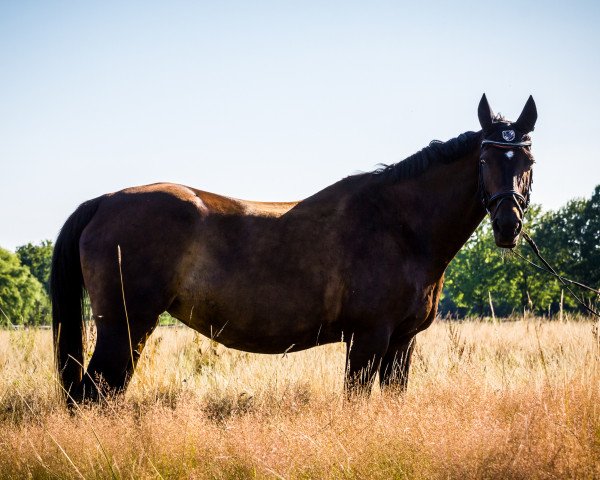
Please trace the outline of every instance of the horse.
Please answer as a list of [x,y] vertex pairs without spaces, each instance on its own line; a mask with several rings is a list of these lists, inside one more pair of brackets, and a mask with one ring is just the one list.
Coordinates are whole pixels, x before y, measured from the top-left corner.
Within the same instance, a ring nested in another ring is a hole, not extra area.
[[[496,246],[509,249],[516,245],[530,196],[533,160],[530,135],[538,118],[535,102],[530,95],[516,123],[494,114],[484,93],[477,108],[481,131],[468,131],[446,142],[435,141],[401,162],[344,178],[300,202],[280,203],[240,200],[177,184],[162,183],[133,187],[85,201],[71,214],[58,234],[52,261],[51,284],[54,353],[59,377],[67,402],[98,401],[105,389],[116,394],[125,390],[147,340],[165,311],[186,325],[228,347],[249,352],[279,354],[339,341],[346,342],[345,390],[350,394],[370,391],[377,373],[382,387],[405,391],[416,334],[429,326],[435,319],[446,267],[489,212]],[[97,333],[95,349],[85,372],[82,303],[87,290]]]

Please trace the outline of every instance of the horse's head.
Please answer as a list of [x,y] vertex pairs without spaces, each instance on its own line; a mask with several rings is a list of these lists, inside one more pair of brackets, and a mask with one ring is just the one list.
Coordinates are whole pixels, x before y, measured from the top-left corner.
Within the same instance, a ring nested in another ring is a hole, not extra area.
[[532,97],[529,97],[521,114],[516,122],[509,122],[499,115],[494,116],[484,93],[479,105],[478,114],[483,133],[479,165],[479,187],[483,203],[491,218],[496,245],[505,248],[513,248],[516,244],[522,228],[524,213],[528,206],[532,181],[532,165],[534,161],[531,152],[531,141],[528,134],[533,131],[537,117],[536,105]]

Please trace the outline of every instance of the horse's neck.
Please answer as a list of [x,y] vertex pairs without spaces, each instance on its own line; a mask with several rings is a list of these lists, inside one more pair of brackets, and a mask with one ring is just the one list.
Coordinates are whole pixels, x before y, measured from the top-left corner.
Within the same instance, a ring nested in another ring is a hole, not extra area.
[[388,202],[398,202],[392,210],[398,211],[398,203],[406,212],[403,216],[407,229],[415,235],[427,258],[436,263],[433,267],[443,272],[447,265],[465,243],[483,219],[485,212],[478,197],[477,150],[451,163],[431,166],[426,172],[412,179],[403,180],[391,186],[385,194]]
[[[478,195],[477,157],[479,152],[474,151],[464,157],[446,164],[432,165],[424,172],[414,177],[390,183],[377,173],[350,177],[328,187],[300,203],[283,217],[284,222],[277,222],[293,237],[301,237],[302,241],[287,240],[291,243],[303,244],[310,237],[310,244],[320,251],[328,251],[324,244],[335,250],[340,234],[349,238],[361,238],[382,235],[396,237],[396,244],[414,258],[426,262],[428,271],[433,279],[438,279],[450,261],[465,243],[484,217],[485,212]],[[378,256],[383,261],[387,251],[379,251]],[[382,245],[376,239],[374,245]]]

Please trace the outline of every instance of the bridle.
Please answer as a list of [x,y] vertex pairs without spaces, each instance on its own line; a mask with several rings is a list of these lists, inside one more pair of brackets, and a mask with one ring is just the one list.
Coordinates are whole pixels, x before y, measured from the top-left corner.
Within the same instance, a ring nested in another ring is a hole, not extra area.
[[[491,195],[487,193],[483,178],[483,161],[480,157],[478,167],[478,177],[479,189],[482,203],[486,211],[493,219],[502,202],[507,199],[512,200],[519,212],[522,219],[526,210],[528,209],[530,201],[530,195],[533,178],[531,173],[530,180],[527,187],[527,190],[524,195],[513,189],[503,190]],[[496,148],[505,149],[525,148],[531,146],[531,141],[528,140],[519,142],[507,142],[485,139],[481,143],[481,148],[488,146]],[[496,205],[492,212],[491,208],[495,201]]]

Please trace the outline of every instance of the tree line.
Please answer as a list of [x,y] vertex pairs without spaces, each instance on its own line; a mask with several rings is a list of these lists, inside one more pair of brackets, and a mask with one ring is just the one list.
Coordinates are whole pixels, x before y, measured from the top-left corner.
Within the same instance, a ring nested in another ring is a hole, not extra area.
[[[540,315],[552,315],[560,311],[584,312],[583,308],[567,295],[559,281],[527,264],[518,254],[533,262],[538,260],[523,241],[513,252],[496,248],[490,223],[486,218],[446,269],[446,277],[439,313],[455,317],[496,315],[500,317],[527,311]],[[556,211],[543,212],[539,206],[532,205],[526,214],[525,228],[559,274],[600,289],[600,184],[589,199],[574,199]],[[0,325],[38,325],[50,323],[49,279],[53,246],[52,241],[46,240],[36,245],[31,243],[17,247],[15,254],[0,247]],[[600,299],[589,292],[584,297],[591,305],[597,305]]]
[[0,247],[0,325],[34,325],[49,324],[50,318],[49,279],[53,249],[52,241],[46,240],[37,245],[30,243],[26,245],[17,247],[16,254]]

